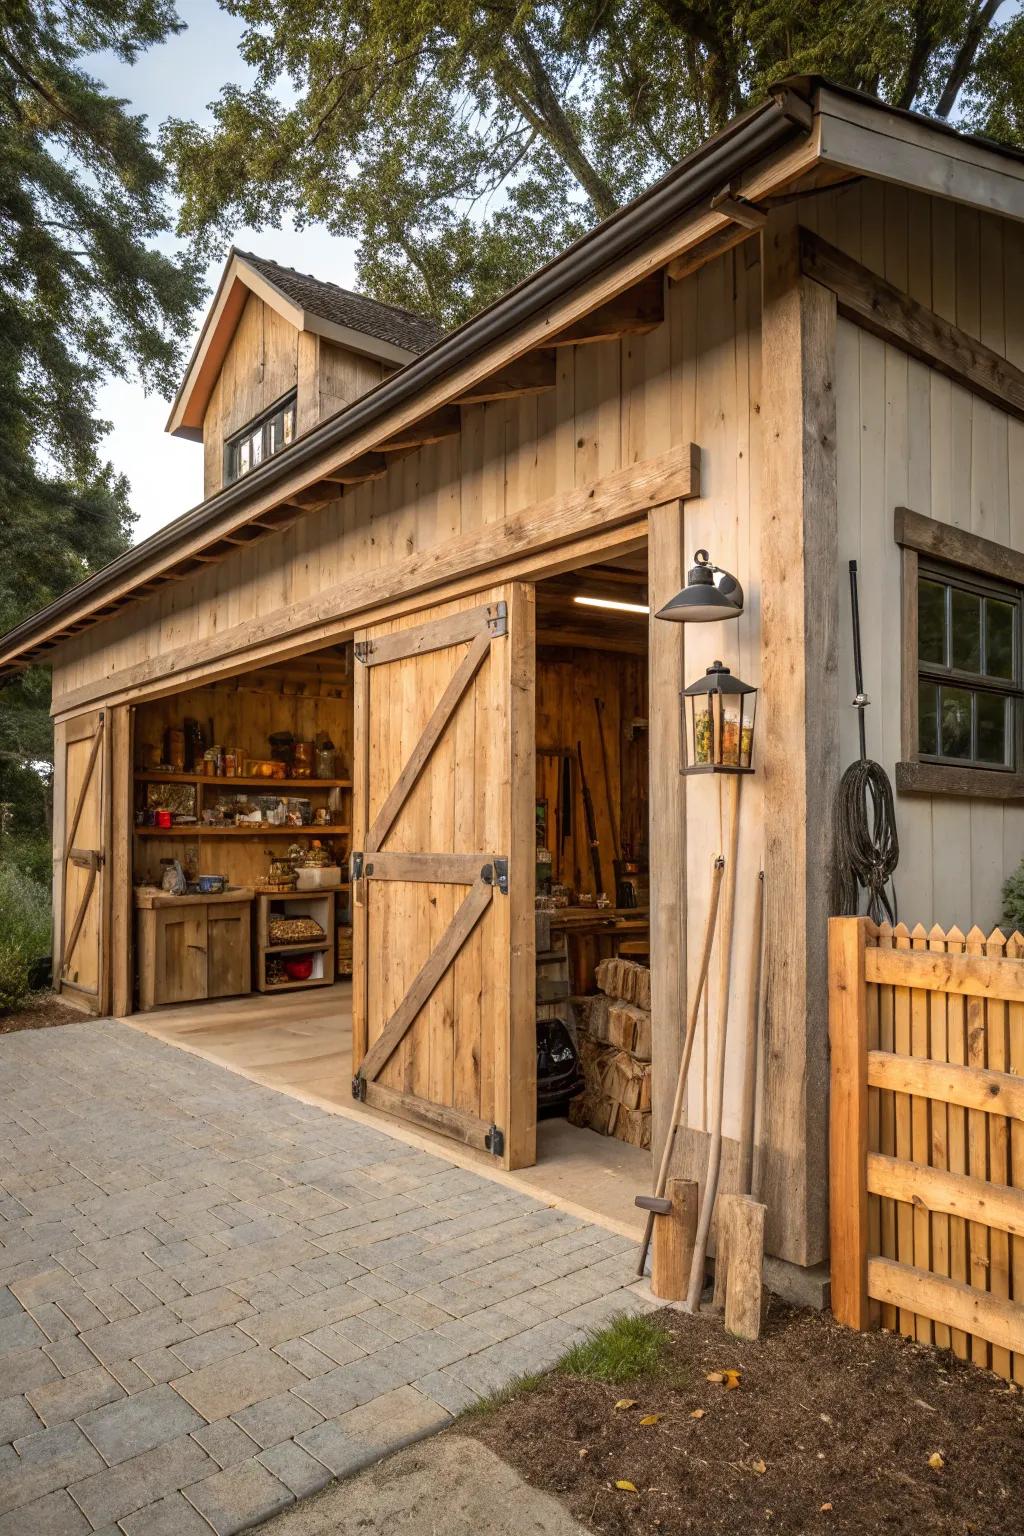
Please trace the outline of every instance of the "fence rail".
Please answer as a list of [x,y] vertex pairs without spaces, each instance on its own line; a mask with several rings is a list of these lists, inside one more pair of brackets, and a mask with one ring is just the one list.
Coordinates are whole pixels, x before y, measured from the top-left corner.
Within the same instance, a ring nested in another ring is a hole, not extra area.
[[833,1311],[840,1322],[863,1329],[881,1324],[929,1344],[952,1348],[957,1355],[1024,1384],[1024,935],[877,925],[863,918],[838,918],[829,923],[831,1075],[830,1190]]

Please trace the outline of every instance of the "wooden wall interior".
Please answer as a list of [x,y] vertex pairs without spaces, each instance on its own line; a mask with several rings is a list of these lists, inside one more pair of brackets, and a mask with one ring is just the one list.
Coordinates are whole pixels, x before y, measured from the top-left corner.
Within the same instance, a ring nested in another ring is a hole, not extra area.
[[[648,700],[647,623],[645,617],[577,607],[571,601],[576,592],[646,603],[645,555],[630,561],[636,571],[610,571],[597,567],[537,585],[536,740],[537,799],[547,801],[550,849],[553,855],[553,878],[577,891],[593,891],[594,885],[576,754],[577,742],[582,746],[584,766],[594,806],[606,892],[614,894],[612,813],[621,839],[632,856],[646,859],[648,840]],[[567,747],[573,754],[572,776],[573,796],[572,830],[562,850],[558,831],[561,759],[544,751]],[[595,700],[601,701],[608,780],[606,788]]]
[[[353,715],[352,704],[351,646],[322,653],[139,705],[135,712],[134,749],[136,767],[145,762],[143,747],[153,746],[162,754],[164,732],[169,725],[180,726],[186,717],[198,719],[208,737],[211,719],[217,744],[240,747],[248,758],[269,757],[269,733],[290,730],[298,739],[314,741],[323,732],[334,742],[338,755],[336,778],[351,776]],[[193,863],[199,873],[225,873],[234,884],[246,885],[266,870],[269,852],[284,852],[290,839],[280,835],[268,837],[255,828],[252,837],[230,836],[171,837],[134,836],[134,882],[160,882],[162,857]],[[207,805],[215,792],[232,793],[231,779],[211,779],[204,789]],[[352,845],[348,835],[331,839],[344,863]],[[272,779],[264,789],[250,789],[250,794],[275,793]],[[325,803],[325,792],[313,795],[314,805]],[[302,830],[301,836],[316,836],[315,829]],[[350,808],[350,797],[346,794],[343,804]]]
[[[901,505],[1021,551],[1024,547],[1024,425],[904,353],[840,318],[837,341],[839,571],[840,706],[854,694],[847,560],[858,559],[865,684],[872,703],[866,714],[868,751],[892,776],[901,754],[901,557],[893,538],[893,509]],[[810,202],[800,218],[831,242],[1019,366],[1024,364],[1024,228],[946,202],[868,181]],[[946,796],[900,795],[896,804],[901,856],[896,878],[901,917],[911,924],[993,928],[1002,917],[1001,886],[1024,854],[1024,807],[1011,801],[957,799]],[[840,707],[841,764],[858,756],[856,711]]]
[[204,422],[204,491],[207,498],[223,487],[223,442],[292,389],[297,389],[297,432],[303,432],[323,418],[351,403],[392,371],[390,366],[357,354],[310,332],[300,332],[257,295],[250,293],[211,396]]

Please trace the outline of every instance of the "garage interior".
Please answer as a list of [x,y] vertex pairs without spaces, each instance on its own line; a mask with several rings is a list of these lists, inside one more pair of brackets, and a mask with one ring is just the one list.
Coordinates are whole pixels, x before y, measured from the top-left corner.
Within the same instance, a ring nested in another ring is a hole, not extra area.
[[[351,920],[348,862],[352,839],[353,651],[347,643],[139,706],[135,714],[133,871],[136,911],[136,1027],[301,1098],[374,1118],[394,1131],[395,1121],[351,1102]],[[561,574],[536,584],[535,724],[538,1085],[537,1165],[509,1176],[632,1231],[637,1223],[632,1198],[650,1179],[650,1031],[646,549],[611,562]],[[341,882],[284,897],[258,890],[289,854],[298,859],[319,844],[327,863],[307,878]],[[266,943],[266,913],[311,916],[325,931],[310,949]],[[310,976],[266,975],[268,951],[281,948],[281,959],[312,956]],[[160,898],[153,894],[175,858],[189,881],[189,896]],[[221,875],[226,890],[209,898],[192,888],[204,877]],[[461,1147],[459,1156],[485,1165],[487,1157]],[[171,827],[153,824],[160,810],[171,812]],[[413,1134],[442,1146],[443,1138],[420,1129]],[[274,823],[230,818],[282,817]]]

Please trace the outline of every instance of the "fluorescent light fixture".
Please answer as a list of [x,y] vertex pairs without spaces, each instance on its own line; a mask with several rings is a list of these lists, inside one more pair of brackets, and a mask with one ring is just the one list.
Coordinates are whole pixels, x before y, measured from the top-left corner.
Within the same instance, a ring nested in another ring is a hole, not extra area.
[[574,603],[588,607],[644,615],[649,615],[650,611],[649,606],[625,601],[578,595],[573,598]]

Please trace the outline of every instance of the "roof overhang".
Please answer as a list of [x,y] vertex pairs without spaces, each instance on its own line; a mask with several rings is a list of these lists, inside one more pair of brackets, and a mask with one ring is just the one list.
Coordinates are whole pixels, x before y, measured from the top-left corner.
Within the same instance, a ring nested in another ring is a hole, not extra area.
[[416,354],[387,341],[347,328],[300,306],[253,266],[242,252],[231,250],[165,428],[172,435],[202,441],[204,413],[250,292],[258,297],[298,330],[320,335],[353,351],[398,368],[407,364]]
[[[558,332],[661,268],[676,276],[750,235],[719,202],[723,188],[756,203],[867,174],[1024,220],[1024,155],[814,78],[782,81],[768,101],[737,119],[636,200],[594,228],[560,256],[353,403],[307,431],[283,452],[152,535],[0,638],[0,674],[40,658],[63,639],[114,614],[119,608],[200,567],[196,562],[241,543],[240,531],[272,528],[277,511],[303,516],[304,494],[347,464],[360,461],[387,440],[511,361],[557,341]],[[226,303],[227,270],[217,296]]]

